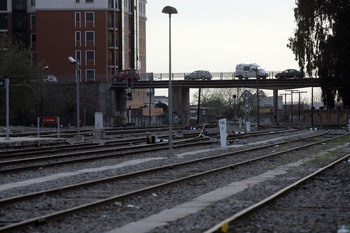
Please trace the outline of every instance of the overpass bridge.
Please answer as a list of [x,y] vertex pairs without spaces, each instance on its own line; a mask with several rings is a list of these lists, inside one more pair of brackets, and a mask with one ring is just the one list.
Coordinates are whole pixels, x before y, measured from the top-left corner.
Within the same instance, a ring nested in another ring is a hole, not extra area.
[[[274,113],[274,118],[277,119],[278,107],[278,91],[282,90],[313,87],[320,87],[320,83],[318,78],[290,79],[284,79],[282,80],[269,78],[265,79],[246,79],[240,80],[236,78],[214,78],[209,81],[196,80],[190,81],[180,78],[172,80],[172,89],[173,111],[179,112],[183,121],[182,123],[189,123],[190,95],[190,89],[193,88],[254,88],[273,90],[274,107],[273,105]],[[116,107],[119,111],[126,112],[126,98],[125,89],[127,89],[127,82],[123,81],[111,82],[111,89],[116,92]],[[169,88],[169,80],[151,80],[153,79],[145,81],[135,81],[133,84],[133,89],[146,89]]]
[[[281,80],[275,79],[253,79],[241,80],[237,79],[231,80],[218,80],[214,79],[209,81],[195,80],[191,81],[183,80],[172,80],[172,88],[180,87],[178,88],[256,88],[272,90],[282,90],[299,88],[316,87],[320,87],[319,78],[305,78],[303,79],[285,79]],[[168,88],[169,82],[168,80],[156,81],[149,80],[151,81],[137,81],[133,83],[133,88],[136,89],[163,88]],[[112,83],[112,88],[121,89],[127,89],[127,82],[122,81]]]

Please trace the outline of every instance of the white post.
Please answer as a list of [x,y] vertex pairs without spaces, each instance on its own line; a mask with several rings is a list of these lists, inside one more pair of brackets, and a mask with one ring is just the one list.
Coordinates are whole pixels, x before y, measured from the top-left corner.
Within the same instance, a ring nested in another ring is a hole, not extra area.
[[219,121],[220,137],[221,147],[226,147],[227,143],[226,142],[227,133],[226,132],[226,119],[220,119]]
[[246,128],[247,132],[250,132],[251,131],[250,122],[247,122],[246,124]]

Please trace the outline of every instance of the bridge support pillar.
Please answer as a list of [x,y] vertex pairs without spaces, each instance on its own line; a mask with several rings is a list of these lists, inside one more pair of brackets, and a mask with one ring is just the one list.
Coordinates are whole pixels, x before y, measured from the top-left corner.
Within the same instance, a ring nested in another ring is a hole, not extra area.
[[190,96],[190,89],[187,87],[173,87],[172,94],[173,92],[173,100],[172,98],[173,104],[173,113],[178,112],[178,116],[175,115],[174,122],[174,124],[188,124],[189,122]]
[[273,92],[273,112],[274,120],[273,120],[274,122],[273,123],[277,125],[278,125],[278,89],[274,89]]
[[127,103],[128,105],[126,90],[122,89],[116,89],[114,97],[115,98],[113,102],[115,103],[115,105],[113,109],[112,107],[114,119],[114,125],[119,125],[126,124],[127,122]]

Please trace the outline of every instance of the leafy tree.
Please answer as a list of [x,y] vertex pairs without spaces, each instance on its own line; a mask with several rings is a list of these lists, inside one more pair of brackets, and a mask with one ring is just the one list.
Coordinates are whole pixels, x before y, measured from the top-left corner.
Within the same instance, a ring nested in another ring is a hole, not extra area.
[[322,90],[322,100],[328,108],[334,108],[335,104],[335,99],[342,102],[344,107],[350,106],[350,74],[349,70],[350,64],[350,7],[350,0],[296,0],[296,7],[294,11],[297,27],[294,37],[290,38],[288,46],[294,53],[301,69],[304,70],[311,76],[313,72],[319,76]]
[[[40,97],[40,84],[39,65],[35,65],[32,59],[30,50],[26,48],[21,44],[17,42],[12,43],[6,36],[0,36],[0,78],[8,78],[10,81],[10,123],[15,125],[22,124],[24,125],[35,124],[35,117],[37,113]],[[5,120],[5,104],[6,100],[5,95],[5,90],[4,88],[0,90],[0,124],[4,126]]]

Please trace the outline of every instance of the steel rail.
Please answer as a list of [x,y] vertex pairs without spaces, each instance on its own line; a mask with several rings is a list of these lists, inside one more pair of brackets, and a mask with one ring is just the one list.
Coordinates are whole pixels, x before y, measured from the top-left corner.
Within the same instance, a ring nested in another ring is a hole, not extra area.
[[[155,168],[146,169],[139,171],[115,176],[102,179],[99,179],[75,184],[38,192],[23,195],[4,199],[0,199],[0,204],[8,204],[12,202],[17,201],[23,198],[24,199],[36,197],[43,194],[50,194],[66,190],[83,187],[100,183],[112,181],[119,179],[129,178],[134,176],[141,175],[146,173],[155,172],[162,170],[165,170],[170,168],[174,168],[187,165],[196,164],[206,161],[225,157],[239,154],[253,151],[263,149],[277,145],[285,144],[287,143],[299,141],[299,139],[291,140],[255,147],[222,154],[214,155],[203,158],[195,159],[189,161],[172,164]],[[332,137],[331,139],[321,140],[323,141],[313,143],[300,147],[290,149],[275,153],[274,155],[290,152],[297,149],[303,148],[317,144],[323,143],[325,141],[334,140]],[[325,134],[303,138],[303,140],[325,135],[327,132],[323,133]],[[251,162],[255,160],[250,160],[247,162]],[[259,156],[258,160],[262,158]]]
[[[139,151],[135,151],[135,149],[143,149],[141,152],[151,152],[155,151],[164,150],[168,148],[167,143],[163,143],[140,145],[135,145],[131,148],[130,146],[117,148],[109,143],[106,145],[101,145],[94,143],[91,145],[87,145],[83,144],[75,148],[68,147],[68,151],[74,151],[84,149],[89,149],[91,148],[96,149],[96,146],[99,146],[99,150],[88,151],[84,151],[76,153],[69,154],[54,155],[42,157],[42,156],[23,159],[17,160],[9,160],[0,162],[0,167],[4,167],[12,165],[17,165],[22,163],[27,164],[31,162],[43,162],[46,160],[60,159],[73,156],[78,157],[99,153],[113,153],[103,156],[93,157],[63,161],[50,164],[29,165],[24,167],[13,168],[9,168],[0,170],[0,174],[17,171],[21,171],[31,169],[46,168],[51,166],[62,165],[73,162],[75,163],[82,162],[90,161],[94,159],[103,159],[110,158],[116,156],[122,156],[129,155],[135,153],[141,153]],[[187,138],[182,140],[179,138],[174,144],[174,148],[179,148],[189,146],[194,146],[200,144],[206,145],[211,143],[208,141],[195,143],[191,143],[186,145],[181,145],[178,143],[186,143],[195,140],[207,140],[204,138],[200,138],[203,132],[203,130],[198,136],[191,138]],[[237,138],[270,134],[271,132],[263,133],[265,132],[259,133],[250,133],[242,135],[235,135],[231,136],[230,140]],[[60,153],[60,148],[52,148],[51,153]],[[283,133],[291,131],[289,130],[287,131],[278,131],[275,133]],[[133,150],[129,152],[125,152],[125,150]],[[134,141],[129,141],[130,144]],[[62,148],[66,150],[66,147]],[[42,154],[42,151],[38,152]],[[109,149],[102,149],[107,148]]]
[[331,163],[326,166],[321,168],[314,172],[304,177],[290,185],[276,192],[268,197],[253,205],[247,208],[242,210],[230,217],[222,221],[216,225],[204,232],[205,233],[217,233],[222,232],[221,230],[224,225],[226,228],[235,221],[252,213],[265,206],[271,202],[281,197],[296,187],[312,179],[318,175],[326,170],[347,159],[350,157],[350,154],[348,154],[343,157]]
[[[252,162],[256,162],[270,157],[305,148],[310,146],[319,144],[336,139],[343,136],[343,135],[332,138],[323,140],[299,147],[287,150],[282,151],[268,155],[229,165],[207,171],[170,181],[133,191],[112,197],[101,200],[83,205],[60,211],[43,216],[37,217],[20,222],[0,228],[0,232],[6,232],[14,230],[18,230],[30,225],[33,225],[51,220],[63,217],[67,215],[83,211],[87,209],[93,208],[113,202],[122,200],[131,196],[138,195],[142,193],[147,193],[167,186],[176,184],[181,182],[219,172],[230,169],[247,164],[251,164]],[[175,167],[185,163],[179,163],[166,166],[161,169],[171,168]],[[226,156],[238,153],[236,152],[222,154],[221,156]],[[198,163],[198,160],[194,160],[190,163]],[[248,151],[252,149],[242,150],[243,151]],[[311,139],[318,136],[312,136]],[[297,139],[293,141],[297,141],[301,139]],[[155,169],[150,169],[149,172]],[[267,147],[266,145],[261,147]],[[212,156],[213,158],[218,156]],[[129,175],[134,175],[132,174],[126,174]],[[285,142],[289,143],[290,141]]]
[[[133,148],[128,147],[107,149],[94,151],[87,151],[79,153],[66,154],[62,155],[56,155],[43,158],[44,157],[38,157],[27,159],[0,162],[0,167],[5,167],[14,164],[22,163],[26,164],[29,162],[31,162],[56,159],[68,157],[74,157],[105,153],[107,155],[100,155],[97,157],[80,158],[46,164],[31,165],[20,167],[11,168],[7,168],[0,170],[0,174],[18,171],[23,171],[31,169],[40,169],[75,163],[81,163],[95,160],[104,159],[114,158],[119,155],[120,157],[130,155],[148,152],[153,152],[168,149],[167,143],[158,143],[156,144],[152,144],[133,146]],[[184,142],[183,141],[174,143],[174,148],[178,148],[210,144],[209,140],[204,141],[194,142],[184,144],[179,144]],[[143,149],[141,150],[134,150],[136,149]],[[132,151],[125,151],[130,150]]]

